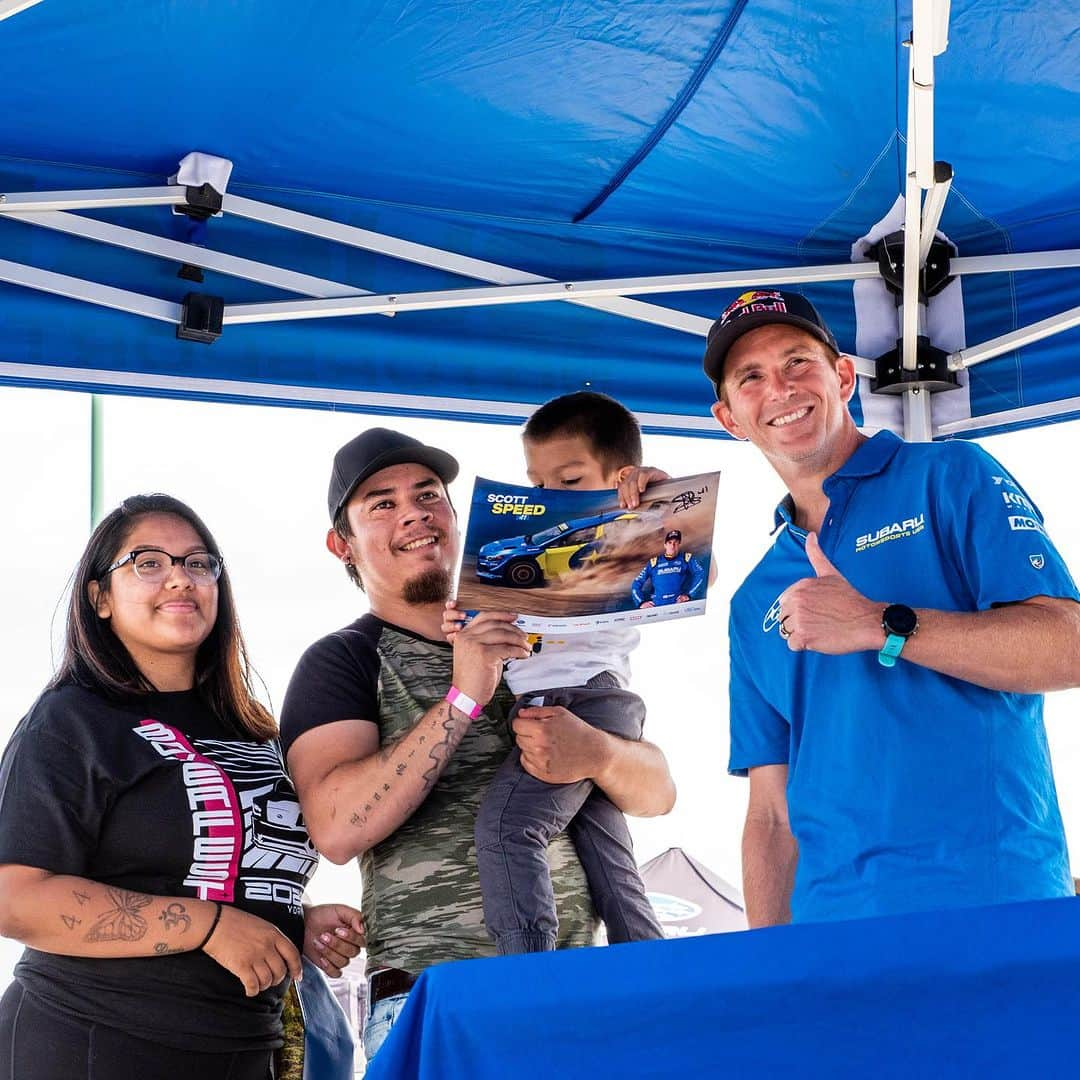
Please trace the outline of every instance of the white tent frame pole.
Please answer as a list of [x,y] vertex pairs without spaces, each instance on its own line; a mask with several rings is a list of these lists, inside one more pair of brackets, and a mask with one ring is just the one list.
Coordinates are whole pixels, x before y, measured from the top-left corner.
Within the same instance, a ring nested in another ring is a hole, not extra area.
[[0,281],[158,320],[179,325],[181,319],[181,305],[169,301],[5,260],[0,260]]
[[182,186],[172,186],[13,193],[0,193],[0,214],[38,213],[48,211],[77,210],[184,204],[187,199],[187,189]]
[[934,180],[928,192],[923,206],[919,258],[920,267],[925,265],[936,234],[937,229],[953,179],[952,169],[944,161],[934,165]]
[[0,0],[0,21],[13,16],[41,2],[41,0]]
[[[916,170],[921,151],[916,147],[921,134],[918,124],[916,106],[915,58],[916,48],[914,33],[909,52],[909,67],[905,183],[904,257],[901,321],[902,367],[908,371],[915,371],[917,363],[916,353],[918,330],[919,277],[920,273],[922,197]],[[920,0],[915,0],[915,10],[918,11]],[[930,98],[932,107],[932,79],[931,75]],[[924,6],[929,0],[921,0]]]
[[[910,41],[905,180],[904,265],[901,316],[901,353],[903,370],[911,372],[917,371],[917,348],[920,325],[919,280],[951,182],[939,184],[934,154],[934,56],[941,53],[947,45],[949,0],[912,0],[913,23]],[[932,395],[910,385],[903,392],[904,435],[908,441],[929,441],[932,437]],[[923,209],[922,190],[932,192]]]
[[957,257],[950,260],[950,273],[957,275],[1013,272],[1034,270],[1063,269],[1080,267],[1080,249],[1064,249],[1056,251],[1014,253],[997,255]]
[[306,296],[324,298],[370,295],[370,291],[346,284],[292,271],[256,261],[217,252],[201,246],[164,238],[136,230],[65,212],[20,213],[19,221],[171,261],[183,263]]
[[989,340],[979,345],[963,349],[949,355],[948,364],[950,370],[965,369],[994,358],[1004,353],[1030,344],[1080,325],[1080,305],[1045,319]]
[[[494,263],[407,241],[330,220],[233,195],[224,195],[222,209],[227,213],[351,246],[478,280],[505,285],[548,283],[551,279]],[[564,295],[561,299],[636,320],[663,326],[704,338],[713,320],[688,313],[618,297],[577,300]]]
[[902,395],[903,418],[905,437],[908,441],[919,442],[929,442],[933,438],[931,401],[933,396],[917,387],[912,387]]
[[[225,195],[223,208],[243,217],[428,266],[451,271],[466,277],[506,284],[542,283],[550,279],[434,248],[237,196]],[[39,216],[48,212],[164,205],[183,205],[186,201],[186,188],[174,185],[161,187],[92,189],[88,190],[12,193],[0,194],[0,214]],[[1062,250],[953,258],[950,271],[955,274],[1005,272],[1034,269],[1072,268],[1080,265],[1080,248]],[[350,234],[348,238],[337,234],[342,230]]]
[[552,281],[534,285],[496,286],[368,296],[326,300],[274,301],[226,306],[224,323],[231,324],[349,316],[377,313],[559,301],[566,300],[569,295],[581,300],[630,294],[651,294],[723,289],[798,282],[844,281],[879,277],[877,264],[867,262],[825,265],[814,267],[789,267],[695,274],[566,282]]
[[[949,0],[912,0],[913,25],[910,54],[910,67],[908,145],[909,153],[914,149],[914,158],[909,156],[909,171],[914,171],[919,187],[924,190],[930,189],[935,181],[934,136],[934,56],[943,52],[947,44]],[[912,140],[912,127],[916,136]]]
[[920,226],[921,194],[912,172],[906,178],[905,205],[905,221],[903,293],[901,316],[902,365],[905,370],[915,371],[917,361],[916,352],[919,323]]
[[981,431],[992,432],[994,428],[1005,427],[1012,428],[1019,424],[1031,423],[1080,413],[1080,396],[1056,401],[944,423],[937,428],[935,433],[939,435],[955,435],[970,431]]
[[373,252],[409,262],[450,272],[469,278],[500,284],[519,284],[542,283],[550,279],[487,261],[436,248],[298,211],[227,193],[222,202],[223,212],[292,231]]

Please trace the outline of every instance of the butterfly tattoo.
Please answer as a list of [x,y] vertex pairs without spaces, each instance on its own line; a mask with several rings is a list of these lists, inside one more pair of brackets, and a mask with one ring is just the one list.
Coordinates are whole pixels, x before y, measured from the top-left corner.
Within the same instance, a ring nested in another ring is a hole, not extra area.
[[108,895],[114,906],[101,915],[92,926],[84,939],[89,942],[122,941],[133,942],[141,939],[147,931],[147,922],[138,912],[152,902],[152,897],[124,890],[108,888]]

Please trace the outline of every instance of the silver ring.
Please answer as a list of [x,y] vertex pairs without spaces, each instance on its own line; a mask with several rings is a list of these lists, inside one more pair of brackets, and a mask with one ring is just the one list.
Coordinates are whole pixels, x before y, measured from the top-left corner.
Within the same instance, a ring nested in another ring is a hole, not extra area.
[[779,621],[778,627],[780,636],[785,640],[789,639],[791,635],[791,631],[787,630],[784,624],[785,624],[787,616]]

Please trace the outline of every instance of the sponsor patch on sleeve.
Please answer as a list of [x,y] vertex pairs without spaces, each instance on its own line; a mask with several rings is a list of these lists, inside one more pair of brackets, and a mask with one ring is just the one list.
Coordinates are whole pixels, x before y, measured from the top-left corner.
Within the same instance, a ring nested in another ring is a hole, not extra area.
[[1045,531],[1043,525],[1036,518],[1025,515],[1010,515],[1008,518],[1009,526],[1012,531],[1034,531],[1039,533],[1045,535]]

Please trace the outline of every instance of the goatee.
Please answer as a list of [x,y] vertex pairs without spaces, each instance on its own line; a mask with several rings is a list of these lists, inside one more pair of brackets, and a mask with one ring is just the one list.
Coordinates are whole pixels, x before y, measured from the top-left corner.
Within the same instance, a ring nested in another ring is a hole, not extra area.
[[426,605],[436,603],[444,603],[450,596],[452,582],[450,572],[444,568],[432,568],[409,580],[404,584],[402,596],[405,602],[412,605]]

